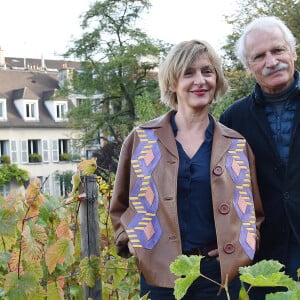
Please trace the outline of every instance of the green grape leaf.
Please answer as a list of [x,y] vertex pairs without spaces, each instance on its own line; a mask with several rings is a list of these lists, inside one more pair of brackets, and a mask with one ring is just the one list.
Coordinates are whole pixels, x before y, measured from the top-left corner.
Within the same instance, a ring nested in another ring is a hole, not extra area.
[[80,273],[79,275],[80,281],[84,282],[87,286],[92,287],[94,287],[97,280],[100,279],[99,269],[100,263],[100,258],[94,255],[89,256],[91,257],[85,257],[80,263]]
[[80,174],[79,173],[75,173],[72,177],[72,194],[76,194],[74,193],[77,191],[79,186],[81,182]]
[[0,251],[0,267],[2,267],[6,266],[8,262],[9,262],[11,258],[11,254],[9,253],[1,253]]
[[243,283],[241,283],[241,288],[239,294],[239,300],[250,300],[249,297],[249,296],[245,288]]
[[15,211],[4,209],[1,208],[0,211],[0,235],[9,236],[15,236],[16,232],[17,224],[17,217]]
[[298,290],[293,290],[284,292],[280,292],[268,294],[266,296],[266,300],[299,300],[300,298],[300,288],[296,289]]
[[263,260],[251,266],[243,267],[239,267],[240,276],[240,280],[249,284],[252,286],[261,287],[269,287],[273,286],[274,287],[279,286],[286,287],[289,289],[294,289],[297,283],[294,281],[283,272],[279,271],[285,266],[277,261],[273,260]]
[[14,272],[10,272],[12,273],[8,273],[5,277],[4,289],[9,300],[10,299],[19,300],[30,299],[27,295],[35,291],[37,285],[39,284],[30,273],[26,273],[23,275],[18,276],[18,274]]
[[24,264],[24,268],[28,273],[32,274],[35,279],[38,280],[42,278],[43,278],[43,268],[40,261],[35,262],[29,261],[24,261],[23,264]]
[[52,282],[47,285],[47,299],[50,300],[63,300],[64,298],[64,294],[62,289],[58,283]]
[[170,271],[177,276],[179,276],[182,278],[177,278],[175,281],[174,295],[176,299],[181,299],[186,293],[189,287],[200,275],[200,262],[203,256],[199,256],[191,255],[193,256],[179,255],[175,261],[171,263],[170,267]]

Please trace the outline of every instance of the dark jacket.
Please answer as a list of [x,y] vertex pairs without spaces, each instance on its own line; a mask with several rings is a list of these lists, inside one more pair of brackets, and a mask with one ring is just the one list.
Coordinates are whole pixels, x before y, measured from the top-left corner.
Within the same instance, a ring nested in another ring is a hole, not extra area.
[[[110,209],[110,214],[115,233],[115,242],[118,254],[124,257],[130,256],[128,245],[129,237],[134,249],[134,254],[137,258],[139,268],[149,284],[162,287],[174,288],[175,275],[170,272],[169,266],[182,252],[181,241],[177,211],[177,179],[179,160],[175,138],[170,123],[170,113],[146,123],[133,131],[124,142],[120,155],[113,194]],[[215,121],[211,159],[211,185],[214,214],[222,278],[223,284],[227,274],[229,281],[238,275],[238,267],[251,264],[257,244],[258,230],[263,219],[263,214],[256,179],[254,158],[250,148],[243,138],[236,132]]]
[[294,236],[300,243],[300,125],[300,90],[299,73],[296,71],[295,76],[297,83],[296,91],[290,97],[289,101],[297,101],[296,110],[292,127],[291,140],[287,167],[282,163],[279,156],[266,115],[261,95],[260,87],[256,85],[253,93],[242,99],[232,104],[221,116],[220,121],[227,126],[236,130],[242,134],[250,145],[255,156],[257,177],[265,215],[265,220],[261,228],[261,240],[260,249],[256,259],[276,259],[285,265],[288,245],[291,235],[291,230],[294,234]]

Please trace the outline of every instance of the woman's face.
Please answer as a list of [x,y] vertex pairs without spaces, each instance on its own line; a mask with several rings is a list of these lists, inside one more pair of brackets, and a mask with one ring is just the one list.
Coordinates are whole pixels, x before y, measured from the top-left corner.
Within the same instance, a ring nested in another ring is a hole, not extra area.
[[175,88],[170,90],[176,93],[177,97],[178,105],[178,110],[188,108],[192,110],[201,110],[205,107],[208,107],[211,103],[213,101],[216,90],[217,80],[217,75],[215,69],[212,65],[206,53],[203,53],[197,57],[191,66],[183,72],[183,73],[179,78],[177,84]]

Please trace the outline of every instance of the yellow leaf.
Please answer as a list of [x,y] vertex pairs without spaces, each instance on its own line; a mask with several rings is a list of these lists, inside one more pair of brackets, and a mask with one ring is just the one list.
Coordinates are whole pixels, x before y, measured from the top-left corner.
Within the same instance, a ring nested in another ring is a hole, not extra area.
[[89,160],[84,160],[78,164],[77,170],[82,171],[83,176],[84,175],[90,175],[94,174],[95,170],[97,169],[96,158],[93,158]]

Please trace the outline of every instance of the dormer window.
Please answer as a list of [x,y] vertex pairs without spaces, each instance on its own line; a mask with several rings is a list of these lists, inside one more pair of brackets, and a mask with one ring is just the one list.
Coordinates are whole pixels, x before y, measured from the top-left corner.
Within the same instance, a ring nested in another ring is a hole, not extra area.
[[59,122],[66,121],[66,118],[68,110],[68,101],[66,100],[48,100],[44,102],[51,116],[55,122]]
[[0,99],[0,121],[6,121],[7,119],[7,114],[6,103],[6,99]]
[[15,104],[19,112],[22,116],[25,122],[26,121],[39,121],[38,101],[38,100],[18,99],[19,100],[15,100]]

